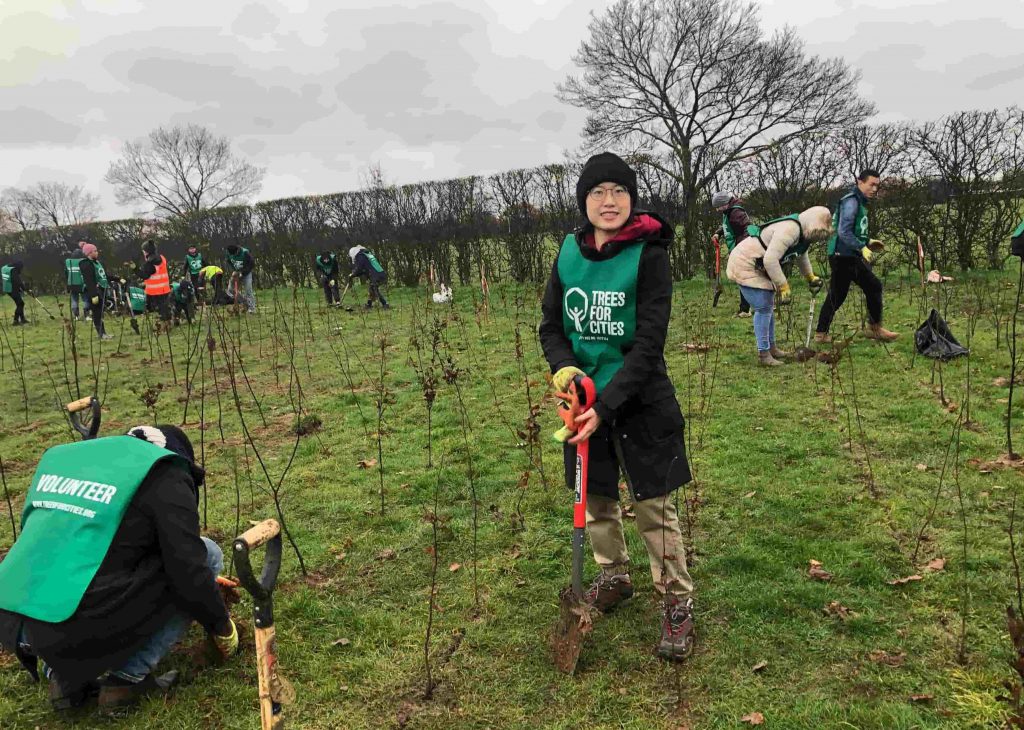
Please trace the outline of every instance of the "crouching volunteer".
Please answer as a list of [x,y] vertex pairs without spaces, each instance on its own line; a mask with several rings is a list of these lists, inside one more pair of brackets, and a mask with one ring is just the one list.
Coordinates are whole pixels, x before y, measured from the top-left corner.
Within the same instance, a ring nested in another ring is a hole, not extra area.
[[672,227],[655,214],[636,211],[637,193],[636,174],[621,158],[606,152],[588,159],[576,187],[579,208],[588,220],[580,230],[564,238],[543,297],[540,339],[557,388],[563,392],[574,375],[585,373],[593,379],[599,395],[593,408],[580,416],[578,433],[563,446],[567,486],[574,483],[576,443],[590,439],[587,522],[594,555],[600,571],[584,597],[599,610],[608,612],[633,595],[618,490],[620,469],[625,478],[636,513],[636,524],[647,549],[655,589],[664,596],[662,625],[656,651],[666,659],[685,659],[692,646],[694,628],[692,590],[673,492],[691,479],[683,439],[683,418],[668,376],[663,352],[671,310],[672,285],[667,247],[673,236]]
[[749,226],[750,235],[743,239],[730,253],[726,272],[729,279],[739,284],[741,293],[754,309],[753,326],[760,364],[766,366],[778,366],[783,364],[782,359],[788,355],[777,347],[775,333],[775,295],[778,291],[780,304],[791,303],[791,287],[783,271],[783,265],[794,259],[815,295],[823,287],[823,280],[814,274],[807,251],[812,243],[826,240],[832,235],[831,214],[826,207],[816,206],[802,212],[769,221],[761,226]]
[[131,705],[146,694],[166,691],[177,678],[176,671],[157,676],[156,666],[195,619],[205,630],[223,660],[237,651],[238,633],[214,581],[224,562],[219,546],[199,534],[198,491],[204,472],[194,464],[194,451],[186,435],[175,426],[133,428],[129,434],[52,447],[43,454],[26,497],[20,536],[0,565],[0,645],[17,656],[25,668],[38,680],[38,659],[42,659],[54,709],[63,710],[81,705],[95,694],[101,710],[109,712]]

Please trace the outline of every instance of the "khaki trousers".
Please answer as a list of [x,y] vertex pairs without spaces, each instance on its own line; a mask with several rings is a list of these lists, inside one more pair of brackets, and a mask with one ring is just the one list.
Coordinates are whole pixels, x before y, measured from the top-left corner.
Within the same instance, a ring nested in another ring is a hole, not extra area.
[[[667,593],[685,599],[693,592],[693,583],[688,571],[685,552],[675,503],[671,494],[633,502],[637,527],[644,542],[649,556],[654,587],[661,594]],[[587,524],[595,560],[606,575],[620,575],[628,572],[629,559],[622,526],[622,513],[618,500],[587,494]]]

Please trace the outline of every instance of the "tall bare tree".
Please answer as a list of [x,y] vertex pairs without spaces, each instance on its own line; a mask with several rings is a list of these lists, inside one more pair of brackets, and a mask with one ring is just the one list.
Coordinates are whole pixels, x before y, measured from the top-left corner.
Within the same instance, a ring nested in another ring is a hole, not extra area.
[[875,108],[856,93],[859,75],[842,60],[806,56],[802,39],[789,27],[766,37],[755,4],[738,0],[619,0],[603,14],[592,18],[588,34],[574,58],[583,75],[570,77],[558,87],[561,100],[589,111],[584,136],[590,148],[612,147],[622,152],[670,152],[665,156],[651,154],[647,159],[680,181],[684,254],[675,258],[677,273],[690,276],[697,261],[698,200],[721,167],[810,132],[821,132],[864,120]]
[[26,188],[9,188],[5,191],[0,205],[13,223],[23,231],[40,230],[44,235],[44,239],[65,246],[69,245],[80,227],[94,220],[99,212],[99,197],[79,186],[58,182],[41,182]]
[[122,204],[142,202],[151,205],[155,214],[165,217],[186,216],[203,209],[243,203],[260,191],[265,170],[235,156],[226,137],[216,137],[206,128],[194,125],[154,129],[145,141],[129,142],[124,145],[122,158],[111,165],[104,179],[115,187],[117,201]]

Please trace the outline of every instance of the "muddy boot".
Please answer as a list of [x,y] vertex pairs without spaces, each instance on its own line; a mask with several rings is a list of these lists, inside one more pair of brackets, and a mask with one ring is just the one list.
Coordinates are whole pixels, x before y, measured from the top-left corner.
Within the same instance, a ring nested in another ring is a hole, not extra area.
[[171,671],[159,676],[149,674],[142,680],[138,682],[132,682],[116,676],[109,676],[100,688],[98,702],[100,712],[106,714],[114,714],[136,704],[144,697],[150,694],[166,694],[178,679],[178,671]]
[[773,344],[769,351],[771,356],[779,360],[783,360],[790,357],[791,353],[783,351]]
[[830,335],[826,332],[815,332],[814,337],[814,342],[820,344],[829,344],[833,341]]
[[49,697],[52,709],[59,713],[71,711],[84,705],[90,697],[95,697],[99,691],[99,686],[91,682],[79,687],[71,687],[63,683],[57,674],[51,671],[49,675]]
[[868,339],[876,340],[886,342],[891,342],[897,339],[899,335],[897,333],[886,330],[879,324],[870,324],[864,331],[864,336]]
[[784,363],[774,358],[771,351],[759,351],[758,356],[760,365],[767,367],[782,366]]
[[674,661],[680,661],[688,657],[693,648],[694,634],[693,603],[692,599],[681,599],[668,596],[664,606],[661,636],[657,646],[657,652],[660,657]]
[[588,589],[583,593],[583,601],[589,604],[603,613],[608,613],[633,596],[634,591],[629,574],[609,575],[602,572],[594,580]]

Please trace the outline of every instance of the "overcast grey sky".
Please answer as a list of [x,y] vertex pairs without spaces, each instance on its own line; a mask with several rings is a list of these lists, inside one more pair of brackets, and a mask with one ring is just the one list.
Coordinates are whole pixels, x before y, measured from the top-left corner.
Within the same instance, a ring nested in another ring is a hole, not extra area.
[[[83,185],[101,196],[105,219],[133,213],[115,203],[112,189],[101,179],[125,140],[141,138],[158,125],[195,122],[234,140],[236,150],[268,169],[260,199],[353,189],[370,163],[379,162],[389,180],[400,183],[502,170],[556,161],[579,143],[584,114],[555,99],[555,85],[575,69],[570,59],[586,32],[589,15],[607,6],[605,0],[458,0],[361,2],[318,0],[177,0],[173,3],[138,0],[1,0],[0,15],[0,188],[56,179]],[[765,0],[759,4],[767,27],[796,26],[812,53],[842,56],[864,72],[862,92],[879,107],[878,120],[927,119],[960,109],[1004,107],[1024,100],[1024,0]]]

